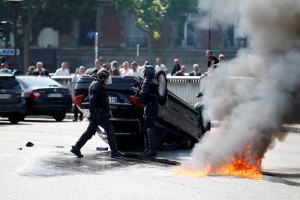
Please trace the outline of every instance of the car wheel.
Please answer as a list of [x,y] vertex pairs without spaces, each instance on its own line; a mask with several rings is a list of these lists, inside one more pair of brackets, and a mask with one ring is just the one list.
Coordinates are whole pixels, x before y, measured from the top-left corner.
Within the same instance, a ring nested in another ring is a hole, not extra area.
[[14,114],[10,116],[9,115],[9,120],[11,124],[16,124],[20,121],[21,117],[21,114],[15,113],[17,114]]
[[64,121],[62,120],[66,117],[66,113],[62,113],[64,114],[57,114],[53,116],[54,119],[59,122],[62,121]]
[[156,77],[158,84],[159,99],[158,100],[160,105],[166,104],[165,103],[167,99],[167,92],[168,94],[167,87],[167,80],[166,75],[164,71],[159,71],[158,73],[157,71]]
[[204,120],[203,116],[204,108],[204,104],[201,102],[199,102],[194,105],[194,109],[198,112],[198,123],[200,127],[201,133],[199,135],[200,138],[206,131],[210,130],[210,127],[211,125],[209,121]]
[[20,118],[20,121],[24,121],[26,116],[25,114],[22,114]]

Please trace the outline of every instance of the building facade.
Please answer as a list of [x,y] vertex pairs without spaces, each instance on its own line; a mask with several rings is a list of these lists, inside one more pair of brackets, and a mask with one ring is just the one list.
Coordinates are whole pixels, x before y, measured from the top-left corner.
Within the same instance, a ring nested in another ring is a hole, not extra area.
[[[113,60],[121,62],[125,60],[131,61],[136,60],[141,64],[146,60],[152,59],[153,63],[154,59],[149,57],[147,49],[148,45],[148,40],[147,35],[136,26],[135,17],[130,10],[116,10],[112,5],[111,0],[97,0],[97,5],[90,13],[95,16],[90,22],[82,23],[76,22],[74,26],[74,32],[70,35],[58,35],[58,46],[54,48],[57,52],[57,62],[58,64],[64,60],[70,61],[71,65],[71,71],[80,64],[88,66],[92,66],[95,57],[101,58],[103,62],[107,63]],[[179,23],[166,18],[163,25],[162,37],[158,40],[153,42],[153,57],[162,57],[163,62],[170,68],[175,57],[180,59],[189,68],[195,63],[199,63],[204,70],[206,62],[205,53],[205,49],[211,49],[217,53],[225,53],[229,59],[235,56],[236,51],[246,43],[243,39],[236,38],[234,26],[220,26],[206,30],[200,28],[201,15],[189,14],[185,23]],[[98,32],[98,42],[99,52],[95,56],[95,33]],[[43,44],[51,48],[51,44],[47,45]],[[36,60],[30,60],[34,63]],[[54,42],[57,46],[57,41]]]

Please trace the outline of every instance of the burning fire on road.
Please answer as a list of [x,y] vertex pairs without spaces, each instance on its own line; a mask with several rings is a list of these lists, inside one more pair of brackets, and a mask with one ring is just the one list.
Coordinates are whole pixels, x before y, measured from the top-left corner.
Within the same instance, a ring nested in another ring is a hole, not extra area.
[[204,165],[200,167],[193,166],[195,165],[190,165],[190,166],[186,164],[181,166],[176,167],[173,172],[178,175],[182,175],[195,176],[199,177],[213,175],[224,175],[241,177],[245,178],[258,179],[262,179],[261,165],[262,159],[261,157],[257,156],[250,155],[250,152],[246,150],[246,152],[242,154],[231,157],[229,157],[224,161],[222,165],[218,166],[218,165],[214,166],[213,164],[208,162],[203,164]]
[[[265,153],[275,146],[276,141],[283,141],[288,134],[281,131],[283,120],[293,111],[295,103],[295,93],[300,87],[300,69],[299,65],[300,51],[300,0],[225,0],[215,0],[213,6],[214,12],[219,14],[207,16],[202,22],[212,21],[211,27],[215,27],[233,22],[238,28],[235,33],[240,37],[247,38],[248,46],[238,51],[236,58],[221,64],[210,77],[209,84],[203,96],[203,101],[207,115],[203,118],[219,121],[220,127],[206,133],[199,143],[195,145],[190,160],[182,162],[181,166],[174,168],[174,173],[196,176],[204,176],[218,174],[258,179],[262,179],[263,160]],[[200,13],[209,13],[211,8],[210,1],[199,0]],[[204,28],[208,28],[207,24],[200,24]],[[239,18],[238,26],[235,24]]]
[[196,176],[198,177],[211,175],[215,174],[216,175],[224,175],[235,176],[254,179],[260,179],[262,178],[262,174],[260,170],[261,160],[261,158],[256,158],[256,160],[254,160],[254,163],[250,163],[250,162],[245,160],[242,156],[239,156],[235,158],[229,159],[228,164],[224,164],[224,165],[219,167],[213,168],[212,167],[209,163],[204,166],[203,169],[199,169],[195,168],[187,169],[183,167],[178,167],[174,169],[174,173],[177,174],[192,176]]

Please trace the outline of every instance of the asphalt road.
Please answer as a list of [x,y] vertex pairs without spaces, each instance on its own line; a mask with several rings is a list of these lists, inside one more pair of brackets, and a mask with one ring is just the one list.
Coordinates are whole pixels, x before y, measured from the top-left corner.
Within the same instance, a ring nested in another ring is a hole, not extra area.
[[[16,125],[11,125],[8,121],[0,119],[0,199],[7,200],[45,199],[58,200],[64,199],[68,200],[85,199],[118,199],[123,200],[142,199],[156,199],[170,200],[183,199],[209,199],[213,200],[220,199],[260,199],[265,200],[300,199],[300,133],[290,133],[284,142],[278,142],[276,146],[266,154],[262,164],[263,180],[257,180],[225,176],[192,177],[173,174],[173,166],[160,164],[111,160],[106,153],[96,151],[97,146],[107,146],[97,135],[89,141],[82,150],[84,158],[80,159],[76,158],[69,152],[70,148],[86,128],[88,122],[73,122],[69,119],[58,123],[52,119],[32,118],[25,118],[27,120]],[[177,160],[188,159],[190,154],[190,150],[177,150],[158,153],[160,157]],[[28,141],[34,143],[32,147],[25,146]]]

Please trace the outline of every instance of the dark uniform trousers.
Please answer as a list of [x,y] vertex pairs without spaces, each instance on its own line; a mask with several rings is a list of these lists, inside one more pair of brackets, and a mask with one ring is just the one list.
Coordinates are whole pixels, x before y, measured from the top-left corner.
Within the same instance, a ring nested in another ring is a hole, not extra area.
[[148,129],[149,128],[154,127],[155,121],[156,116],[159,108],[158,103],[150,103],[146,105],[145,104],[144,111],[144,127],[146,133]]
[[159,108],[158,103],[154,102],[153,103],[149,103],[145,105],[144,110],[144,130],[145,150],[143,154],[145,155],[150,152],[156,154],[156,137],[155,128],[154,128],[156,116]]
[[114,129],[111,124],[109,120],[109,115],[107,111],[91,110],[90,111],[90,115],[89,119],[90,121],[86,131],[81,136],[76,144],[76,146],[80,149],[84,146],[87,141],[92,138],[93,135],[95,135],[98,125],[102,127],[105,131],[107,134],[107,139],[112,153],[114,153],[118,151],[117,144],[116,142]]

